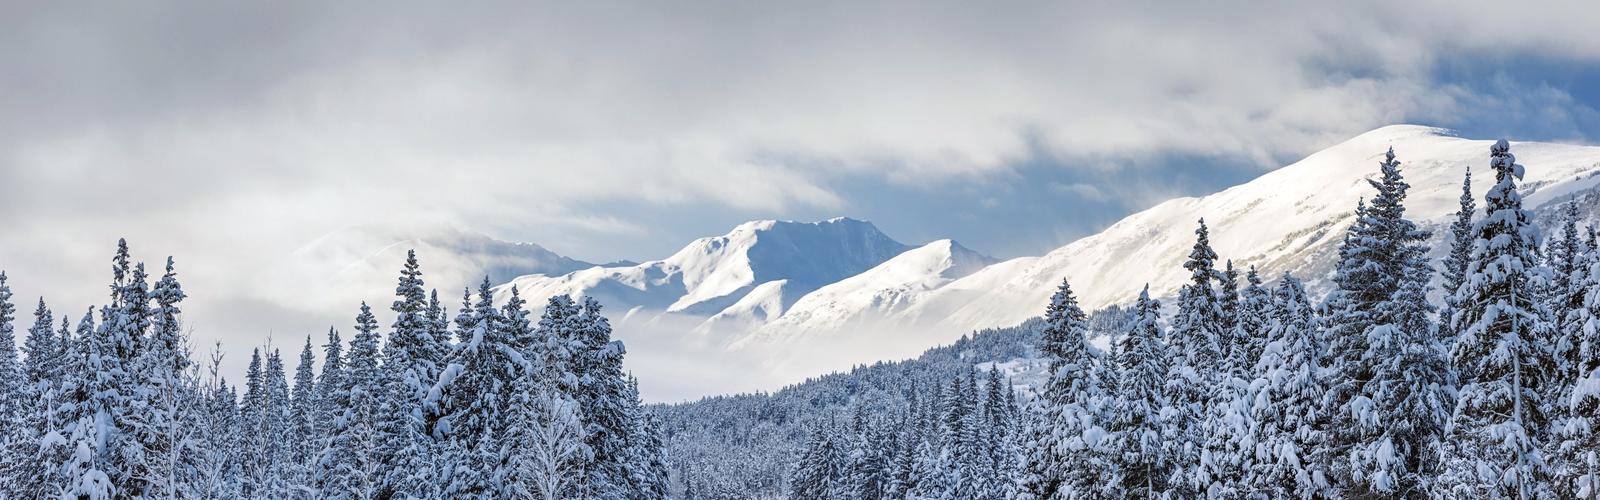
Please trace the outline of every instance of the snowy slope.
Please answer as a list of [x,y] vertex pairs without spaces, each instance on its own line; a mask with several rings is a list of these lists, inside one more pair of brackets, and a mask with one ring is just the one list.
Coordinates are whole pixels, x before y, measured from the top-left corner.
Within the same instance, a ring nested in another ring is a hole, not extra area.
[[[1407,202],[1408,216],[1428,227],[1443,227],[1458,206],[1462,174],[1469,165],[1475,171],[1473,191],[1479,198],[1494,181],[1487,167],[1490,140],[1467,140],[1443,129],[1398,124],[1371,131],[1248,182],[1213,195],[1171,200],[1126,218],[1104,230],[1039,257],[1022,258],[997,264],[935,290],[896,317],[900,322],[944,331],[935,342],[981,327],[1013,324],[1039,314],[1060,278],[1069,278],[1085,307],[1090,309],[1131,300],[1146,282],[1154,294],[1173,294],[1187,277],[1180,267],[1193,243],[1196,221],[1203,217],[1210,228],[1212,245],[1223,259],[1232,259],[1240,269],[1254,264],[1268,280],[1288,270],[1305,279],[1314,290],[1325,289],[1342,232],[1350,225],[1357,200],[1373,192],[1364,179],[1375,176],[1383,153],[1392,145],[1411,188]],[[1600,147],[1543,143],[1512,143],[1512,151],[1528,171],[1522,187],[1530,209],[1596,185],[1600,168]],[[1435,244],[1444,245],[1442,231],[1436,231]]]
[[559,276],[530,275],[518,277],[505,286],[515,286],[524,297],[542,298],[559,294],[594,296],[614,310],[662,312],[695,317],[763,321],[776,317],[807,292],[858,274],[905,251],[908,247],[889,238],[869,223],[844,217],[813,223],[782,221],[755,221],[742,224],[723,236],[699,238],[668,258],[631,266],[595,267]]
[[796,341],[811,335],[826,335],[874,325],[885,315],[906,309],[929,292],[993,263],[993,259],[966,248],[951,240],[944,239],[907,251],[865,272],[821,288],[803,297],[784,313],[732,346],[737,349],[757,343],[778,343]]

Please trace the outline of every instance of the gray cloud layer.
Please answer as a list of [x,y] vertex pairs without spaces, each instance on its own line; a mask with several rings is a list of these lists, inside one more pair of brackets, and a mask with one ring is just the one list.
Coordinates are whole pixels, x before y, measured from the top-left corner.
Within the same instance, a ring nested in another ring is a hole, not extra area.
[[[1337,2],[809,2],[802,6],[756,2],[480,2],[468,3],[223,1],[111,3],[92,6],[12,1],[0,10],[0,198],[0,266],[10,270],[23,294],[48,293],[73,309],[99,297],[112,241],[127,235],[149,262],[176,253],[197,298],[190,310],[251,311],[197,318],[212,327],[198,336],[252,343],[268,330],[295,332],[323,318],[344,318],[353,304],[318,304],[329,296],[297,289],[275,263],[316,236],[349,224],[454,224],[539,242],[583,259],[648,258],[701,230],[639,224],[639,211],[711,206],[756,215],[803,209],[847,213],[860,204],[839,189],[863,178],[915,189],[1015,175],[1016,165],[1043,156],[1093,170],[1171,154],[1231,158],[1265,167],[1377,125],[1405,121],[1450,124],[1520,111],[1523,122],[1591,119],[1595,112],[1562,90],[1509,78],[1488,92],[1434,77],[1440,59],[1542,57],[1588,66],[1600,59],[1600,35],[1591,3]],[[315,313],[314,320],[274,319],[253,303]],[[1062,184],[1064,194],[1117,196],[1093,185]],[[607,243],[661,241],[644,253]],[[377,283],[369,293],[381,304],[390,283]]]

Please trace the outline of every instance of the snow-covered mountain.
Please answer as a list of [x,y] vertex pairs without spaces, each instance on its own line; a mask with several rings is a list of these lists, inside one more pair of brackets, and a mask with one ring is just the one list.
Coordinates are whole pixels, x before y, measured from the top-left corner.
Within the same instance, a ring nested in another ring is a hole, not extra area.
[[905,252],[867,271],[824,287],[804,296],[784,313],[730,346],[739,350],[755,344],[791,342],[811,336],[837,334],[861,328],[883,326],[878,321],[887,315],[907,310],[930,292],[992,264],[994,259],[966,248],[952,240],[944,239]]
[[[911,248],[888,238],[867,222],[841,218],[815,223],[759,221],[742,224],[726,235],[696,240],[669,258],[635,265],[591,267],[561,275],[523,275],[508,283],[533,300],[555,294],[596,295],[627,325],[618,332],[653,344],[636,352],[643,371],[670,370],[680,385],[677,396],[768,388],[806,376],[869,362],[908,356],[982,328],[1014,325],[1038,315],[1060,279],[1069,279],[1088,310],[1131,300],[1147,282],[1155,295],[1172,295],[1188,276],[1180,267],[1193,243],[1198,219],[1206,219],[1216,252],[1242,270],[1254,265],[1269,282],[1287,270],[1306,280],[1313,292],[1325,290],[1342,233],[1350,225],[1357,200],[1373,192],[1366,180],[1376,176],[1378,161],[1393,146],[1409,184],[1408,216],[1434,231],[1439,252],[1447,244],[1443,229],[1458,205],[1463,172],[1474,168],[1473,193],[1480,198],[1494,180],[1487,166],[1490,141],[1466,139],[1439,128],[1396,124],[1368,132],[1235,187],[1208,196],[1173,199],[1127,217],[1100,232],[1041,255],[997,262],[946,239]],[[1538,209],[1600,185],[1600,147],[1544,143],[1512,143],[1512,151],[1528,171],[1521,185],[1528,208]],[[662,361],[646,359],[683,343],[694,349],[660,354]],[[730,369],[752,374],[726,385]],[[701,378],[681,375],[684,370],[702,370]]]
[[[1466,140],[1445,129],[1397,124],[1368,132],[1238,186],[1209,196],[1173,199],[1123,219],[1099,233],[1069,244],[1040,257],[1027,257],[999,263],[938,288],[893,318],[901,323],[944,331],[938,342],[977,328],[1013,324],[1039,314],[1059,280],[1068,278],[1087,309],[1130,301],[1147,282],[1153,294],[1172,295],[1188,276],[1180,268],[1193,243],[1198,219],[1206,219],[1215,251],[1242,269],[1253,265],[1269,280],[1288,270],[1303,278],[1313,290],[1325,290],[1343,232],[1352,222],[1356,201],[1373,192],[1365,180],[1376,176],[1383,153],[1393,146],[1411,188],[1406,204],[1409,217],[1435,229],[1436,249],[1447,245],[1442,229],[1458,206],[1462,177],[1468,166],[1474,169],[1473,192],[1479,198],[1495,180],[1487,165],[1491,140]],[[1527,207],[1536,208],[1600,184],[1600,147],[1559,144],[1513,142],[1512,151],[1528,171],[1521,185]]]
[[668,258],[629,266],[594,267],[558,276],[532,275],[518,277],[499,289],[500,293],[513,286],[525,297],[541,298],[560,294],[596,297],[613,310],[626,310],[628,315],[665,313],[724,322],[759,323],[778,317],[809,292],[866,271],[906,251],[909,247],[890,238],[867,222],[842,217],[814,223],[764,220],[741,224],[725,235],[697,239]]

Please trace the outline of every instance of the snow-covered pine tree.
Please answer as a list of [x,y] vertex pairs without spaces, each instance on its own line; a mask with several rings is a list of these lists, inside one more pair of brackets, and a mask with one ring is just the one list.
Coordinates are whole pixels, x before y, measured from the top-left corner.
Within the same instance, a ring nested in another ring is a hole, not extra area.
[[1213,452],[1222,453],[1236,432],[1219,426],[1226,423],[1220,413],[1226,413],[1235,398],[1232,384],[1223,382],[1224,357],[1221,342],[1221,312],[1213,282],[1219,275],[1214,266],[1217,256],[1210,246],[1208,229],[1202,218],[1196,231],[1196,243],[1183,267],[1191,273],[1191,281],[1180,289],[1177,315],[1173,322],[1168,344],[1175,354],[1169,366],[1168,400],[1175,412],[1173,416],[1175,447],[1172,462],[1170,487],[1175,494],[1182,496],[1200,495],[1214,483],[1213,477],[1220,473],[1225,476],[1232,473],[1224,466],[1232,461],[1224,457],[1212,457]]
[[1103,468],[1103,457],[1098,449],[1103,432],[1098,421],[1104,395],[1100,363],[1087,341],[1087,316],[1080,307],[1069,283],[1064,278],[1046,308],[1038,352],[1049,362],[1050,375],[1042,394],[1029,414],[1024,437],[1027,468],[1023,473],[1022,494],[1024,498],[1043,499],[1068,498],[1089,494],[1098,484],[1098,475]]
[[379,410],[384,462],[387,466],[383,480],[383,494],[419,497],[434,496],[439,483],[433,473],[435,446],[431,427],[439,409],[425,404],[428,392],[437,378],[445,347],[434,337],[437,321],[430,318],[430,303],[423,286],[422,273],[414,250],[408,250],[395,293],[397,298],[390,307],[396,316],[384,347],[383,372],[385,376],[384,391]]
[[[1019,484],[1022,476],[1024,455],[1018,444],[1019,434],[1016,422],[1014,391],[1010,381],[1002,377],[997,365],[991,365],[986,380],[983,416],[988,422],[991,467],[994,471],[993,494],[998,498],[1014,498],[1020,495]],[[1101,370],[1107,369],[1102,365]]]
[[820,428],[814,430],[796,469],[790,480],[790,498],[797,500],[826,500],[842,498],[850,493],[846,490],[844,472],[839,453],[832,438]]
[[1568,447],[1577,416],[1573,414],[1570,398],[1577,384],[1587,375],[1582,358],[1582,345],[1586,337],[1584,326],[1592,315],[1585,305],[1591,264],[1594,254],[1587,246],[1587,234],[1578,227],[1579,216],[1577,199],[1565,202],[1560,218],[1561,226],[1558,233],[1549,238],[1544,258],[1552,277],[1543,291],[1545,306],[1557,327],[1550,330],[1552,337],[1544,341],[1549,346],[1551,360],[1554,364],[1544,385],[1542,400],[1545,405],[1544,412],[1551,424],[1551,436],[1544,441],[1544,453],[1555,490],[1563,496],[1574,497],[1572,478],[1583,471],[1584,458]]
[[[190,363],[181,324],[179,303],[186,297],[177,278],[173,259],[168,257],[163,275],[152,287],[148,296],[155,306],[145,309],[149,331],[131,365],[137,390],[126,401],[128,409],[124,423],[137,450],[135,458],[129,458],[132,469],[142,472],[140,481],[147,495],[175,497],[181,494],[198,494],[190,489],[200,464],[196,462],[203,436],[191,424],[201,405],[196,382],[186,371]],[[141,265],[134,274],[143,274]]]
[[108,443],[112,436],[112,409],[103,394],[113,378],[106,371],[107,366],[115,366],[114,357],[102,329],[96,327],[91,306],[78,323],[72,344],[75,349],[69,357],[69,375],[64,378],[64,401],[60,407],[63,425],[56,439],[44,439],[41,453],[60,473],[61,483],[52,488],[65,496],[80,498],[110,499],[116,492],[112,480]]
[[1107,487],[1103,492],[1107,497],[1140,498],[1152,499],[1166,496],[1170,479],[1171,457],[1177,450],[1170,449],[1168,443],[1175,430],[1166,425],[1168,410],[1165,383],[1168,372],[1168,352],[1161,327],[1159,303],[1150,298],[1146,285],[1133,308],[1133,321],[1128,331],[1120,338],[1115,360],[1118,384],[1116,394],[1109,409],[1108,429],[1111,434],[1108,457],[1112,465],[1101,479]]
[[378,399],[384,388],[384,376],[379,365],[379,326],[368,305],[363,301],[355,326],[357,332],[350,342],[348,355],[344,360],[345,369],[338,395],[343,402],[329,449],[322,462],[327,474],[321,493],[326,498],[366,500],[377,498],[380,492],[382,475],[385,465],[380,452],[381,438],[379,432]]
[[1248,371],[1252,367],[1243,365],[1243,361],[1248,350],[1243,344],[1248,341],[1248,337],[1241,338],[1240,333],[1237,329],[1241,312],[1241,298],[1238,272],[1230,259],[1225,261],[1224,270],[1217,276],[1218,326],[1219,344],[1225,365],[1223,367],[1226,372],[1237,375]]
[[[24,415],[25,404],[24,399],[30,391],[26,387],[27,382],[23,377],[23,371],[17,358],[14,328],[16,309],[11,300],[13,295],[4,271],[0,271],[0,350],[0,400],[0,410],[11,416],[0,423],[0,459],[13,459],[9,450],[15,447],[30,434],[25,427],[26,420],[17,418]],[[16,495],[21,486],[15,483],[15,476],[0,477],[0,493]],[[13,464],[0,464],[0,472],[6,472]],[[40,308],[45,308],[41,299]]]
[[630,375],[628,379],[628,394],[631,398],[630,409],[631,428],[629,434],[631,483],[634,489],[632,493],[634,497],[643,499],[666,498],[669,479],[664,446],[659,433],[659,425],[653,412],[644,408],[638,387],[638,380]]
[[1558,493],[1573,498],[1600,498],[1600,444],[1600,370],[1600,300],[1600,251],[1594,244],[1594,232],[1591,227],[1585,234],[1580,268],[1581,282],[1576,284],[1582,297],[1581,303],[1567,310],[1559,330],[1567,340],[1556,342],[1555,360],[1563,363],[1557,371],[1570,370],[1577,374],[1558,390],[1564,392],[1552,401],[1548,394],[1545,402],[1560,405],[1553,409],[1565,414],[1563,419],[1553,421],[1558,433],[1554,445],[1554,455],[1551,459],[1555,486]]
[[307,335],[295,372],[291,396],[292,400],[287,431],[287,461],[289,465],[288,483],[290,488],[297,491],[310,491],[314,486],[314,461],[319,449],[316,423],[318,411],[317,390],[315,383],[315,358],[311,336]]
[[1453,320],[1459,334],[1450,356],[1460,380],[1459,396],[1450,426],[1450,447],[1438,485],[1438,494],[1458,497],[1493,496],[1524,499],[1549,495],[1544,484],[1546,468],[1539,448],[1549,426],[1539,397],[1552,363],[1541,340],[1549,337],[1550,320],[1538,302],[1537,288],[1547,272],[1538,267],[1534,256],[1540,233],[1523,207],[1515,182],[1523,175],[1523,167],[1515,163],[1507,142],[1501,139],[1491,149],[1491,167],[1495,170],[1496,183],[1485,196],[1485,218],[1473,226],[1476,237],[1465,283],[1455,294],[1459,309]]
[[0,466],[0,474],[4,474],[3,480],[8,481],[0,490],[19,497],[38,497],[47,496],[49,486],[60,481],[47,460],[41,460],[44,449],[42,439],[59,428],[56,405],[62,398],[60,385],[65,369],[57,335],[54,329],[53,313],[41,297],[34,313],[34,321],[24,342],[25,357],[22,369],[21,403],[17,409],[21,427],[14,440],[5,447]]
[[580,315],[576,316],[578,328],[573,331],[574,337],[581,345],[573,364],[579,385],[575,396],[585,423],[592,460],[586,468],[590,494],[607,498],[625,496],[630,489],[633,474],[626,459],[631,425],[628,417],[631,401],[622,369],[622,363],[626,351],[622,342],[612,340],[610,323],[602,314],[599,302],[586,296]]
[[1234,341],[1233,354],[1236,363],[1240,368],[1236,376],[1248,380],[1258,374],[1254,370],[1268,339],[1273,307],[1272,293],[1264,285],[1254,265],[1246,271],[1246,285],[1240,293],[1240,303],[1232,337]]
[[1244,483],[1244,490],[1269,498],[1316,498],[1328,491],[1328,484],[1320,465],[1313,461],[1314,451],[1321,443],[1318,414],[1324,392],[1322,375],[1315,354],[1320,348],[1311,304],[1300,281],[1286,273],[1281,279],[1274,295],[1273,312],[1266,345],[1255,370],[1260,376],[1252,385],[1255,394],[1251,404],[1254,457]]
[[109,408],[103,429],[104,449],[107,463],[105,468],[118,495],[137,496],[151,494],[149,480],[156,475],[150,470],[152,458],[146,456],[142,438],[156,432],[149,422],[129,418],[130,415],[142,415],[149,410],[144,407],[144,397],[149,393],[144,386],[144,373],[139,360],[150,329],[150,300],[148,278],[143,262],[128,267],[129,258],[126,245],[120,244],[115,261],[121,262],[115,267],[119,285],[113,296],[112,304],[101,309],[103,319],[97,336],[101,337],[109,355],[101,355],[99,372],[103,376],[105,391],[97,393],[99,408]]
[[1456,307],[1455,291],[1459,290],[1468,277],[1467,270],[1476,236],[1474,232],[1474,217],[1476,210],[1476,201],[1471,192],[1471,170],[1469,166],[1465,171],[1459,203],[1459,207],[1450,226],[1450,250],[1441,263],[1441,285],[1444,295],[1438,321],[1441,339],[1448,345],[1454,343],[1457,333],[1454,329],[1453,317]]
[[246,377],[246,391],[241,406],[241,422],[245,427],[245,464],[242,485],[244,494],[258,496],[283,495],[285,489],[282,474],[285,444],[282,439],[288,420],[288,391],[278,387],[281,382],[286,387],[281,359],[275,350],[270,351],[264,359],[261,354],[261,348],[254,349]]
[[23,375],[31,393],[30,398],[39,398],[50,392],[59,392],[59,382],[63,374],[63,349],[61,338],[54,329],[54,314],[41,296],[34,313],[35,321],[24,342],[24,357]]
[[332,474],[335,456],[335,443],[344,426],[342,419],[349,406],[349,398],[346,369],[343,357],[343,342],[335,328],[330,327],[327,336],[327,341],[323,346],[323,365],[315,385],[315,397],[313,423],[315,429],[313,478],[315,491],[321,494],[336,476]]
[[[1367,181],[1377,191],[1370,205],[1358,206],[1357,219],[1347,234],[1335,272],[1336,291],[1330,298],[1330,382],[1323,412],[1330,420],[1322,457],[1335,489],[1354,495],[1407,496],[1425,495],[1435,466],[1442,425],[1441,409],[1449,406],[1449,375],[1438,356],[1432,306],[1426,300],[1426,284],[1432,273],[1426,258],[1428,233],[1406,218],[1404,202],[1409,188],[1391,147],[1379,165],[1380,179]],[[1394,362],[1404,357],[1413,363],[1402,367]]]
[[1568,405],[1569,418],[1562,422],[1559,469],[1555,475],[1555,488],[1568,498],[1580,498],[1591,499],[1600,497],[1600,368],[1594,368],[1572,386],[1570,394],[1561,403]]
[[491,284],[486,277],[480,284],[476,301],[457,316],[458,336],[464,340],[457,345],[451,358],[428,397],[429,402],[438,401],[443,413],[436,426],[441,435],[448,436],[442,454],[440,480],[444,481],[443,494],[447,496],[491,496],[497,488],[493,481],[503,457],[497,441],[506,416],[503,411],[512,393],[510,384],[527,368],[521,355],[511,348],[506,335],[505,318],[494,305]]

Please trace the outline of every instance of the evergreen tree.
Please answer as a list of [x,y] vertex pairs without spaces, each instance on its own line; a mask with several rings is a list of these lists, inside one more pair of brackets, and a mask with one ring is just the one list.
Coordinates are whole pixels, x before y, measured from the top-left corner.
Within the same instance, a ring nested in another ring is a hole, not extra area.
[[1323,472],[1312,459],[1322,440],[1318,416],[1324,391],[1323,381],[1315,354],[1320,348],[1311,304],[1300,281],[1285,273],[1276,289],[1269,338],[1255,371],[1261,375],[1252,385],[1254,396],[1251,407],[1254,461],[1245,479],[1245,489],[1269,498],[1314,498],[1327,491],[1329,486]]
[[1450,355],[1462,384],[1451,424],[1451,445],[1439,483],[1440,494],[1462,496],[1538,497],[1547,494],[1540,482],[1545,476],[1544,458],[1540,452],[1540,440],[1544,438],[1548,423],[1541,410],[1540,394],[1552,364],[1540,341],[1549,337],[1550,321],[1538,302],[1536,284],[1545,273],[1533,259],[1539,235],[1522,203],[1515,183],[1523,172],[1503,139],[1491,147],[1491,166],[1496,172],[1496,185],[1485,195],[1485,218],[1474,226],[1476,238],[1468,268],[1469,279],[1454,294],[1460,309],[1454,316],[1454,327],[1460,333]]
[[1118,377],[1117,392],[1111,407],[1108,427],[1113,439],[1111,445],[1109,477],[1100,478],[1108,487],[1105,496],[1151,499],[1165,497],[1168,491],[1173,457],[1179,451],[1170,446],[1175,430],[1169,427],[1164,415],[1168,408],[1165,385],[1168,369],[1168,350],[1164,344],[1159,315],[1160,305],[1150,297],[1146,285],[1133,309],[1133,321],[1130,328],[1120,340],[1115,360]]
[[330,326],[327,336],[327,342],[323,347],[323,366],[315,385],[315,406],[313,418],[316,439],[314,443],[315,449],[313,479],[318,492],[329,486],[337,476],[329,473],[334,470],[336,440],[343,427],[342,419],[349,404],[348,380],[343,358],[342,341],[336,329]]
[[1476,240],[1473,221],[1476,210],[1476,203],[1471,191],[1471,171],[1469,166],[1464,175],[1460,200],[1460,206],[1450,227],[1450,250],[1443,260],[1441,268],[1442,285],[1445,295],[1439,321],[1442,335],[1446,342],[1453,342],[1456,333],[1453,329],[1453,314],[1456,308],[1455,291],[1459,290],[1468,277],[1468,266],[1471,259],[1472,246]]
[[1087,317],[1080,307],[1068,282],[1064,279],[1047,305],[1039,350],[1050,366],[1050,376],[1029,420],[1025,449],[1028,467],[1023,476],[1024,497],[1040,499],[1064,498],[1088,494],[1097,484],[1096,472],[1102,466],[1098,440],[1103,433],[1097,419],[1103,397],[1099,361],[1086,340]]
[[1336,489],[1354,495],[1421,496],[1429,490],[1450,398],[1449,372],[1442,360],[1432,319],[1435,312],[1424,296],[1431,271],[1426,260],[1428,233],[1406,218],[1404,202],[1409,188],[1391,147],[1380,164],[1380,179],[1367,181],[1377,191],[1370,205],[1357,207],[1357,219],[1349,231],[1335,273],[1336,290],[1331,299],[1331,377],[1323,413],[1331,419],[1322,457]]
[[574,361],[574,370],[580,387],[575,395],[585,422],[592,459],[587,468],[589,492],[601,497],[625,496],[631,485],[632,472],[627,461],[627,442],[631,425],[628,417],[631,401],[622,369],[625,348],[622,342],[611,340],[611,329],[607,320],[601,313],[599,303],[592,298],[585,298],[581,314],[575,317],[579,326],[574,332],[575,338],[582,347]]
[[289,484],[291,488],[310,487],[314,482],[312,475],[315,457],[320,448],[316,423],[318,414],[319,404],[314,369],[315,359],[311,337],[308,335],[299,358],[294,378],[291,397],[292,401],[287,432],[288,440],[287,460],[291,467]]
[[501,451],[496,442],[504,417],[503,411],[512,396],[512,384],[527,368],[519,353],[510,347],[505,332],[505,319],[495,307],[489,281],[486,277],[479,287],[477,300],[456,317],[458,327],[467,329],[457,334],[462,338],[429,397],[430,402],[437,400],[443,413],[435,427],[451,441],[443,452],[441,478],[444,496],[491,496],[496,489],[493,479],[499,471]]
[[379,365],[379,326],[368,305],[363,302],[355,326],[357,332],[350,342],[348,356],[344,361],[345,369],[338,398],[343,400],[327,456],[322,460],[327,474],[322,493],[323,497],[365,500],[379,497],[384,466],[380,450],[381,438],[378,429],[378,398],[383,389],[384,376]]
[[1200,496],[1213,482],[1214,466],[1221,463],[1206,455],[1207,448],[1218,446],[1208,436],[1226,440],[1232,433],[1221,433],[1219,412],[1231,405],[1234,399],[1232,383],[1221,383],[1217,367],[1223,366],[1224,358],[1220,341],[1221,315],[1213,282],[1218,274],[1213,266],[1217,256],[1210,246],[1208,229],[1202,219],[1196,231],[1196,242],[1184,266],[1191,274],[1191,282],[1180,289],[1177,316],[1173,322],[1169,346],[1174,351],[1167,386],[1169,403],[1172,407],[1175,445],[1172,461],[1170,485],[1174,494],[1181,496]]
[[844,473],[838,451],[832,439],[821,429],[813,430],[811,438],[790,481],[790,498],[798,500],[823,500],[841,498],[848,494],[844,486]]
[[392,308],[396,316],[384,350],[383,367],[385,386],[379,409],[383,460],[389,466],[384,477],[383,494],[420,497],[434,496],[438,481],[432,475],[436,452],[431,427],[439,411],[438,407],[429,407],[425,402],[438,373],[444,347],[434,335],[438,321],[430,316],[431,306],[423,286],[422,273],[414,250],[408,250],[406,260],[400,275]]

